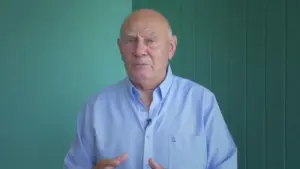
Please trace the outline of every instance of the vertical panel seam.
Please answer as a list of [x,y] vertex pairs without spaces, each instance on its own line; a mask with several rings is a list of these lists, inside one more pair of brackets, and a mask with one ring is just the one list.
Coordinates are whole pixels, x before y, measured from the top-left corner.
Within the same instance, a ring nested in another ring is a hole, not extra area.
[[267,33],[268,29],[267,25],[268,20],[267,18],[268,4],[268,0],[266,0],[265,4],[264,15],[264,38],[265,44],[264,49],[265,47],[264,56],[264,62],[265,66],[264,75],[264,95],[264,115],[263,119],[264,123],[263,134],[263,145],[264,143],[263,152],[263,165],[264,169],[268,168],[267,167],[267,161],[266,163],[267,155],[267,150],[266,146],[267,140],[267,120],[267,64],[267,44],[268,46],[267,39]]
[[230,19],[231,13],[229,7],[231,4],[230,0],[228,0],[229,5],[226,7],[228,11],[227,12],[227,19],[229,24],[227,26],[227,30],[228,32],[225,40],[229,42],[227,48],[228,46],[227,55],[228,53],[227,60],[228,58],[227,67],[228,65],[227,70],[228,79],[228,84],[226,92],[227,98],[225,99],[229,100],[225,103],[227,103],[226,108],[227,106],[227,111],[229,115],[228,119],[231,121],[232,114],[231,107],[232,103],[231,90],[231,64],[232,60],[231,47],[233,47],[229,44],[231,44],[229,41],[229,37],[231,33],[231,29],[230,31],[231,25],[232,23]]
[[209,36],[209,43],[208,41],[209,45],[209,85],[211,89],[212,87],[212,44],[211,40],[212,42],[211,37],[211,33]]
[[284,169],[288,168],[287,167],[287,162],[286,164],[287,156],[287,142],[286,125],[286,112],[287,108],[286,103],[287,94],[286,90],[287,76],[287,39],[287,0],[283,0],[284,2],[283,8],[284,12],[284,48],[283,71],[284,71],[283,76],[284,76],[283,79],[283,123],[284,131],[283,129],[284,134],[283,143],[284,144],[283,150],[284,160],[283,158]]
[[193,2],[194,8],[194,12],[193,21],[194,19],[193,28],[193,52],[194,58],[193,56],[194,63],[193,67],[194,65],[193,73],[194,77],[193,77],[196,82],[196,25],[197,21],[196,20],[196,13],[197,9],[196,11],[197,7],[196,2],[198,0],[194,0]]
[[247,5],[248,1],[246,0],[244,0],[244,14],[245,22],[244,20],[245,32],[245,43],[244,41],[245,47],[244,61],[245,63],[244,71],[245,75],[244,74],[245,86],[244,105],[245,111],[244,109],[245,117],[245,127],[244,125],[245,133],[245,158],[245,169],[247,169],[247,153],[248,155],[247,149],[248,145],[247,147],[247,16],[248,18],[247,14],[248,10],[247,9]]
[[[179,1],[179,6],[180,4],[179,11],[180,9],[179,14],[180,12],[179,19],[179,23],[178,21],[179,25],[179,36],[177,37],[177,41],[180,41],[181,43],[183,28],[183,23],[182,25],[183,19],[183,6],[182,1]],[[182,61],[181,62],[182,56],[183,51],[182,53],[183,48],[182,50],[182,48],[178,51],[179,57],[178,56],[180,64]],[[178,42],[177,43],[178,45]]]

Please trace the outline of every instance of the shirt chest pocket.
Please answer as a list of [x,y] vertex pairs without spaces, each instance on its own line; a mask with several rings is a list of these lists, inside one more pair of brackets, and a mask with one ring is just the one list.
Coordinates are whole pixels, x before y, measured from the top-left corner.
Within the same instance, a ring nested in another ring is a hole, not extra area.
[[205,136],[201,135],[198,136],[180,135],[169,136],[169,169],[205,169],[206,167],[207,155],[206,145],[206,141]]

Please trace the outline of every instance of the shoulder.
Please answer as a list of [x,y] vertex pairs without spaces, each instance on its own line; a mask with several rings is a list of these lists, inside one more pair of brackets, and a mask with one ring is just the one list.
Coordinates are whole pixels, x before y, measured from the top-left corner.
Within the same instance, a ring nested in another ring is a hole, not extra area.
[[93,95],[92,95],[88,98],[87,103],[88,105],[92,105],[100,101],[102,101],[101,102],[115,99],[119,97],[123,94],[126,89],[127,85],[126,86],[127,82],[126,79],[122,79],[113,84],[107,86],[101,89]]
[[208,88],[194,81],[177,76],[176,76],[174,80],[176,80],[174,82],[176,87],[174,88],[176,91],[175,97],[180,98],[179,100],[185,104],[185,105],[189,105],[190,108],[193,108],[197,111],[195,111],[199,116],[203,117],[203,120],[206,121],[212,116],[216,113],[218,113],[221,111],[216,97],[214,93]]
[[208,122],[212,120],[213,117],[217,117],[221,115],[221,111],[215,95],[210,89],[194,81],[184,78],[177,76],[174,79],[174,83],[175,85],[174,90],[176,90],[175,95],[176,98],[183,103],[185,107],[186,107],[190,110],[194,110],[195,111],[191,111],[198,117],[195,119],[200,119],[199,121],[205,126],[206,126]]
[[213,99],[215,99],[215,94],[208,88],[201,84],[196,82],[189,79],[184,78],[179,76],[174,76],[174,81],[176,90],[179,92],[184,93],[191,96],[195,99],[205,101]]
[[195,108],[197,116],[201,118],[204,125],[205,126],[209,125],[210,122],[215,119],[219,120],[223,120],[223,116],[217,99],[214,93],[209,89],[198,83],[191,80],[176,76],[175,81],[176,85],[177,83],[178,89],[176,90],[181,91],[183,97],[184,103],[190,105],[190,108],[191,107]]

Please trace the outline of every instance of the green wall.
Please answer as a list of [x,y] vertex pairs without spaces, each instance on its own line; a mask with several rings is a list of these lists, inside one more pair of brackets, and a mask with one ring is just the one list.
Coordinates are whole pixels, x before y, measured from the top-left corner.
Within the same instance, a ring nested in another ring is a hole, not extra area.
[[177,53],[172,63],[174,72],[179,75],[194,80],[212,90],[216,95],[225,118],[239,149],[239,169],[292,169],[299,168],[300,136],[300,113],[299,109],[300,77],[300,1],[294,0],[210,0],[203,1],[197,0],[167,0],[163,1],[155,0],[133,0],[133,9],[146,8],[153,8],[163,13],[169,20],[175,33],[179,40]]
[[57,169],[63,167],[63,159],[74,137],[76,118],[77,114],[90,96],[105,86],[117,81],[125,76],[116,41],[121,23],[125,16],[131,12],[131,0],[73,1],[49,0],[17,0],[13,1],[7,0],[0,0],[0,130],[0,168],[11,169]]
[[157,9],[167,16],[171,23],[174,32],[179,38],[178,50],[172,64],[175,73],[198,82],[211,89],[217,96],[224,115],[239,148],[239,169],[290,169],[297,168],[298,153],[300,149],[299,139],[300,123],[296,120],[300,118],[298,107],[299,102],[297,97],[300,93],[300,56],[300,25],[299,14],[300,2],[293,0],[214,0],[206,1],[188,0],[184,1],[132,0],[112,1],[75,1],[71,3],[55,0],[39,0],[20,1],[1,0],[0,5],[0,130],[0,168],[18,169],[17,168],[29,169],[46,168],[44,169],[62,168],[63,159],[75,133],[76,116],[89,96],[125,76],[116,43],[119,27],[124,17],[133,9],[144,7]]

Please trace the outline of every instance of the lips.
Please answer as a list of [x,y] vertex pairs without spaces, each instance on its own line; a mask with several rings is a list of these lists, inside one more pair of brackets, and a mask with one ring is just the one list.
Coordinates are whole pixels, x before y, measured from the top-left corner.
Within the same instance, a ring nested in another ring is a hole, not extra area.
[[149,67],[149,65],[147,64],[134,64],[134,67],[138,68],[142,68]]

